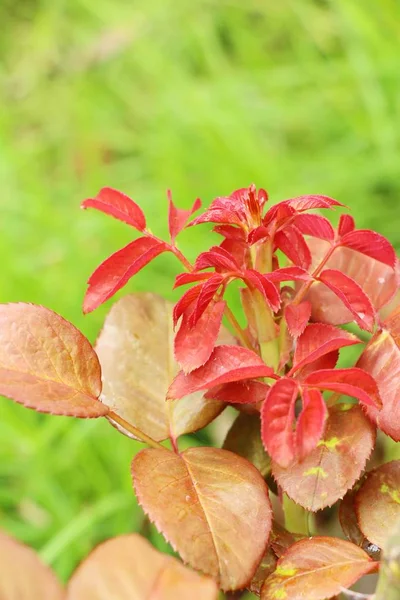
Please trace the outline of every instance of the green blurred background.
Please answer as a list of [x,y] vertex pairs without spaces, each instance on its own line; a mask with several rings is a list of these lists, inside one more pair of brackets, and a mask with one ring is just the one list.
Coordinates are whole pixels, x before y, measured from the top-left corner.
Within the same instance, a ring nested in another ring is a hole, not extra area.
[[[0,302],[27,301],[44,304],[73,322],[94,341],[108,307],[83,318],[81,307],[87,277],[104,258],[130,240],[133,233],[127,226],[94,212],[80,212],[79,203],[106,184],[126,192],[144,207],[153,232],[166,234],[166,188],[171,187],[176,203],[187,208],[198,195],[207,203],[214,197],[253,182],[268,189],[273,201],[306,193],[324,193],[350,205],[359,227],[372,227],[384,234],[400,249],[399,178],[400,139],[399,46],[400,3],[396,0],[282,0],[278,2],[255,0],[113,0],[0,0],[0,143],[1,269]],[[142,516],[132,493],[129,470],[132,453],[140,446],[120,435],[105,422],[75,421],[36,414],[6,400],[0,400],[0,525],[38,549],[64,578],[99,539],[141,528]],[[130,291],[148,288],[171,297],[171,279],[179,267],[170,256],[161,257],[127,286]],[[182,248],[192,257],[209,235],[206,227],[182,235]],[[163,542],[151,531],[154,542],[162,547]]]

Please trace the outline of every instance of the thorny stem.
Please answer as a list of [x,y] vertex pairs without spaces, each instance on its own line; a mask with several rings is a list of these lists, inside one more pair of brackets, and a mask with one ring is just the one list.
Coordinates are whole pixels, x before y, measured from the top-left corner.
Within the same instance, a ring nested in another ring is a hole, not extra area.
[[318,277],[323,268],[328,261],[332,255],[337,246],[333,244],[325,256],[317,267],[312,274],[312,280],[304,283],[295,297],[293,301],[293,305],[298,305],[303,299],[314,282],[314,278]]
[[131,424],[127,421],[112,411],[110,411],[107,416],[107,417],[111,419],[117,423],[122,427],[128,431],[133,435],[139,440],[153,448],[166,450],[170,451],[169,449],[163,446],[152,438],[136,427]]

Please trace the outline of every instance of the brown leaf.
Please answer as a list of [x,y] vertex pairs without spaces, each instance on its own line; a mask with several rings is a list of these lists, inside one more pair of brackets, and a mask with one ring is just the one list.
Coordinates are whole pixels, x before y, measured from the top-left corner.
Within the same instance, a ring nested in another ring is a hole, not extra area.
[[277,561],[277,557],[271,548],[269,547],[266,551],[257,570],[250,583],[248,588],[253,594],[260,595],[262,586],[267,577],[275,570]]
[[65,597],[65,593],[55,575],[49,567],[41,562],[39,558],[33,550],[10,537],[4,533],[0,531],[0,596],[1,600],[63,600]]
[[266,484],[257,469],[246,460],[228,451],[212,448],[191,448],[178,455],[167,450],[151,449],[142,450],[134,459],[132,465],[133,480],[138,500],[151,519],[186,562],[216,579],[224,590],[239,589],[249,584],[265,551],[271,525],[271,507]]
[[185,600],[189,598],[196,600],[216,600],[218,596],[216,584],[211,579],[201,576],[187,568],[174,558],[156,551],[149,542],[137,534],[130,534],[117,537],[107,541],[99,546],[85,559],[72,576],[67,591],[67,600],[117,600]]
[[291,546],[297,541],[305,537],[303,534],[294,533],[287,531],[284,527],[274,520],[273,522],[270,539],[270,544],[276,555],[280,558],[288,549]]
[[366,480],[357,493],[355,497],[355,503],[358,522],[361,530],[366,537],[374,544],[382,548],[392,530],[394,524],[400,517],[400,460],[384,464],[367,474]]
[[223,445],[223,448],[244,457],[256,467],[264,477],[270,472],[271,466],[271,460],[265,450],[261,440],[261,436],[260,432],[261,426],[260,418],[259,414],[251,414],[241,413],[235,420],[227,435]]
[[340,593],[341,589],[350,587],[362,576],[376,569],[377,563],[370,558],[362,549],[351,543],[334,537],[315,537],[298,541],[279,559],[276,570],[265,582],[261,591],[261,600],[323,600]]
[[0,305],[0,393],[26,406],[41,412],[79,417],[99,417],[108,414],[108,409],[98,399],[101,389],[101,377],[99,361],[89,341],[70,323],[47,308],[30,304],[17,303]]
[[153,438],[158,441],[195,431],[202,428],[214,419],[224,408],[223,403],[205,399],[202,391],[173,402],[166,402],[165,398],[167,390],[178,370],[173,353],[172,304],[152,293],[141,293],[124,297],[114,304],[105,321],[103,329],[96,343],[96,349],[102,368],[103,388],[101,399],[115,413]]
[[347,490],[351,488],[362,472],[375,444],[375,429],[358,405],[338,404],[329,409],[329,414],[323,439],[319,442],[317,447],[302,462],[295,462],[287,468],[283,468],[273,462],[272,469],[274,476],[284,492],[297,503],[311,511],[316,511],[331,505],[344,495]]

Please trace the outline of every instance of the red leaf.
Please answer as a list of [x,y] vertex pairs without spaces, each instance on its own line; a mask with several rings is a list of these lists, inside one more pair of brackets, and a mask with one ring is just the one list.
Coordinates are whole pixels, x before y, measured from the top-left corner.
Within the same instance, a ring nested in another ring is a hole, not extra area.
[[308,301],[304,301],[298,305],[292,304],[288,304],[285,308],[285,317],[288,328],[292,336],[296,338],[300,336],[303,332],[310,318],[311,314],[311,303]]
[[308,235],[329,241],[333,241],[335,237],[335,232],[330,222],[323,216],[316,214],[300,214],[295,217],[294,223],[297,228],[303,234]]
[[354,219],[351,215],[347,214],[345,214],[340,216],[338,231],[339,236],[341,237],[354,230],[355,228],[355,223]]
[[267,366],[256,353],[248,349],[242,347],[221,345],[216,347],[205,365],[186,375],[182,372],[177,375],[170,387],[167,394],[167,399],[178,399],[196,391],[235,381],[252,378],[265,377],[270,377],[274,375],[273,369]]
[[344,235],[340,241],[341,245],[364,254],[389,266],[394,267],[396,263],[396,254],[394,249],[388,240],[379,234],[371,230],[354,230]]
[[211,267],[231,271],[235,271],[239,269],[239,267],[233,255],[220,246],[214,246],[208,251],[200,254],[197,259],[194,266],[195,270],[200,270]]
[[302,234],[300,232],[295,226],[287,226],[284,230],[278,231],[274,237],[274,241],[277,247],[296,265],[306,270],[310,267],[311,261],[311,254]]
[[176,236],[181,232],[185,225],[189,217],[201,207],[201,202],[200,198],[196,199],[191,209],[187,210],[179,209],[173,204],[171,191],[169,189],[167,193],[169,204],[169,231],[171,238],[171,242],[174,243]]
[[214,274],[209,280],[202,284],[200,292],[194,305],[194,307],[189,319],[188,323],[190,327],[194,327],[208,306],[212,301],[216,292],[223,282],[225,278],[219,274]]
[[220,244],[220,248],[224,250],[229,253],[231,257],[235,260],[240,269],[241,270],[245,268],[246,263],[246,259],[248,252],[248,247],[246,243],[247,242],[230,239],[226,239]]
[[357,399],[363,404],[368,406],[379,407],[382,405],[378,390],[377,384],[371,375],[359,368],[354,367],[346,369],[328,369],[317,371],[311,374],[306,378],[305,382],[308,386],[340,393],[350,396]]
[[87,339],[70,323],[57,314],[46,308],[29,304],[12,304],[0,305],[0,394],[8,397],[25,406],[41,412],[85,418],[99,417],[107,415],[109,409],[98,400],[101,390],[101,369],[96,353]]
[[232,224],[242,226],[242,220],[238,214],[233,210],[218,204],[214,201],[208,210],[207,210],[201,215],[189,223],[188,226],[192,226],[208,222],[224,224]]
[[302,460],[316,447],[322,436],[324,431],[326,419],[328,412],[325,402],[320,391],[315,389],[305,390],[302,395],[303,399],[303,409],[300,414],[297,422],[296,431],[296,447],[299,459]]
[[368,331],[372,331],[375,321],[375,311],[369,298],[358,284],[352,279],[340,271],[333,269],[325,269],[321,274],[318,279],[334,292],[334,293],[352,313],[358,325],[363,329]]
[[326,324],[314,323],[307,326],[304,332],[299,338],[294,355],[292,373],[298,370],[304,366],[317,360],[323,356],[343,347],[350,346],[362,342],[356,336],[344,330]]
[[280,306],[280,296],[276,286],[260,273],[252,269],[245,270],[245,272],[243,277],[244,281],[259,290],[263,296],[267,303],[274,312],[278,311]]
[[237,227],[230,225],[218,225],[214,227],[213,231],[223,236],[227,239],[230,239],[238,241],[245,241],[245,232]]
[[248,236],[248,241],[249,245],[252,245],[261,240],[269,237],[269,230],[266,226],[262,225],[255,229],[250,232]]
[[112,188],[106,187],[101,189],[95,198],[85,200],[82,204],[82,208],[94,208],[104,213],[114,217],[132,226],[139,231],[144,231],[146,227],[146,221],[142,210],[133,200],[126,195]]
[[309,281],[312,279],[308,271],[302,268],[295,266],[290,267],[286,267],[278,269],[266,275],[271,282],[294,281]]
[[180,318],[188,309],[192,303],[196,300],[200,293],[202,288],[202,283],[187,290],[180,299],[175,305],[173,311],[173,323],[175,327]]
[[336,367],[339,357],[339,352],[340,351],[336,350],[322,356],[316,360],[302,367],[301,372],[301,380],[304,380],[309,374],[319,370],[328,369],[333,369]]
[[200,367],[205,364],[210,357],[218,337],[226,304],[224,301],[210,303],[194,326],[190,326],[188,323],[191,319],[191,315],[184,315],[180,328],[175,336],[174,345],[175,358],[185,372],[189,372]]
[[212,388],[205,394],[205,398],[232,404],[244,404],[249,403],[256,404],[265,400],[269,387],[268,385],[260,381],[254,380],[246,380],[242,381],[236,381]]
[[295,434],[293,429],[293,425],[295,418],[295,405],[299,392],[299,386],[297,381],[289,378],[282,378],[273,385],[270,389],[261,410],[261,418],[262,422],[261,431],[263,443],[267,451],[274,461],[283,466],[287,466],[295,457]]
[[196,282],[207,280],[213,276],[212,272],[201,273],[197,272],[190,273],[184,273],[177,275],[175,280],[174,289],[181,286]]
[[88,313],[94,310],[111,297],[129,281],[129,279],[160,254],[168,249],[165,243],[146,237],[142,237],[132,242],[106,259],[94,272],[90,277],[88,282],[89,286],[85,296],[83,308],[84,313]]
[[330,208],[334,206],[345,206],[337,201],[327,196],[319,195],[305,195],[283,201],[286,203],[292,208],[299,212],[301,211],[320,208]]

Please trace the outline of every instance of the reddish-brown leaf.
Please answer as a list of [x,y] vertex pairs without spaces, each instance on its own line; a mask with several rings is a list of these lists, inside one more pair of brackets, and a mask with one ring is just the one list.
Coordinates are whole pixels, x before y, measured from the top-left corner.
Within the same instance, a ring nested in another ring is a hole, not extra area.
[[270,472],[271,466],[271,460],[263,446],[260,433],[261,427],[260,416],[257,414],[252,414],[240,413],[229,430],[223,445],[223,448],[241,456],[253,464],[260,472],[264,477]]
[[369,298],[358,283],[340,271],[333,269],[325,269],[320,275],[318,279],[327,287],[342,301],[345,306],[353,315],[355,321],[363,330],[372,331],[375,321],[375,311]]
[[0,596],[1,600],[65,600],[65,593],[55,575],[47,565],[43,564],[37,555],[33,550],[10,537],[4,533],[0,531]]
[[267,451],[274,461],[286,467],[296,456],[295,433],[293,426],[295,418],[295,405],[299,392],[298,382],[294,379],[282,378],[275,383],[270,389],[261,410],[262,428],[262,440]]
[[396,263],[396,254],[394,248],[386,238],[371,230],[356,230],[346,233],[340,240],[341,245],[366,255],[393,268]]
[[111,297],[128,282],[130,278],[138,272],[161,253],[168,250],[167,245],[163,242],[147,237],[142,237],[132,242],[106,259],[93,273],[88,280],[88,289],[85,296],[83,308],[85,314],[94,310]]
[[396,327],[400,324],[400,311],[396,311],[392,318],[388,320],[384,330],[379,332],[372,338],[358,361],[357,366],[371,374],[377,383],[383,406],[381,410],[374,407],[367,407],[367,414],[378,426],[382,430],[396,441],[400,441],[400,404],[399,400],[400,388],[400,338]]
[[369,406],[381,408],[382,404],[375,379],[367,372],[359,368],[349,368],[347,369],[325,369],[314,372],[307,376],[305,382],[308,386],[331,391],[350,396],[357,399],[364,405]]
[[137,534],[118,536],[99,545],[81,564],[74,573],[68,585],[67,600],[177,600],[189,598],[196,600],[218,600],[218,590],[215,582],[192,571],[170,556],[159,552],[152,547],[149,542]]
[[362,472],[375,444],[375,429],[358,405],[338,404],[329,409],[329,416],[326,423],[324,436],[315,449],[301,462],[294,462],[288,468],[283,468],[273,462],[273,474],[281,488],[298,504],[311,511],[316,511],[331,505],[344,495],[347,490],[351,488]]
[[393,526],[400,518],[400,460],[397,460],[384,464],[368,473],[365,481],[355,496],[355,503],[358,523],[363,533],[369,540],[380,548],[384,547],[388,537],[392,530]]
[[[218,415],[225,406],[221,402],[206,400],[201,392],[169,404],[165,403],[165,396],[169,385],[178,369],[173,352],[172,305],[162,298],[154,294],[147,293],[126,296],[114,304],[105,321],[103,329],[97,341],[96,348],[102,368],[103,378],[102,401],[121,417],[158,441],[164,440],[170,435],[174,438],[204,427]],[[222,329],[222,339],[232,338]]]
[[12,304],[0,305],[0,393],[30,408],[43,412],[84,418],[105,416],[109,409],[98,400],[101,390],[101,373],[98,359],[89,341],[70,323],[47,308],[29,304]]
[[[194,326],[190,326],[192,311],[184,315],[179,329],[174,338],[174,356],[184,372],[190,372],[205,364],[210,357],[216,343],[221,328],[222,320],[226,304],[223,300],[218,302],[211,302],[198,320]],[[195,308],[193,305],[192,312]]]
[[262,586],[267,577],[272,574],[275,570],[277,562],[277,557],[273,550],[269,547],[268,547],[255,574],[252,579],[250,583],[247,587],[254,595],[260,596]]
[[293,226],[287,226],[276,234],[274,238],[274,241],[276,245],[289,259],[296,266],[308,270],[310,266],[312,258],[309,248],[303,236],[297,228]]
[[199,198],[196,199],[191,209],[187,210],[177,208],[174,204],[172,200],[172,195],[169,189],[167,193],[169,204],[169,212],[168,217],[169,227],[169,231],[172,243],[174,243],[177,235],[181,232],[185,225],[189,217],[201,207],[201,202]]
[[325,426],[325,422],[328,412],[324,399],[320,391],[315,389],[304,389],[302,394],[303,402],[303,408],[299,416],[296,427],[296,449],[299,459],[303,460],[317,445],[322,436]]
[[343,588],[348,588],[364,575],[376,569],[377,565],[361,548],[349,542],[334,537],[315,537],[298,541],[279,559],[275,572],[266,579],[261,591],[261,600],[323,600],[340,593]]
[[205,397],[232,404],[257,404],[265,400],[269,387],[267,384],[257,380],[242,380],[228,383],[208,390]]
[[225,590],[239,589],[249,584],[264,554],[271,527],[271,508],[266,484],[257,469],[246,460],[228,451],[208,447],[202,448],[191,448],[178,455],[167,450],[149,449],[141,451],[134,459],[132,465],[133,480],[138,500],[150,518],[186,562],[217,580],[220,586]]
[[285,308],[285,317],[288,328],[291,334],[294,338],[298,338],[304,331],[310,318],[311,314],[311,303],[308,301],[304,301],[297,305],[293,304],[288,304]]
[[323,356],[343,347],[361,343],[361,340],[354,335],[344,330],[339,329],[330,325],[319,323],[314,323],[308,325],[303,333],[298,340],[294,356],[292,372],[296,371],[308,364],[315,362]]
[[316,214],[305,214],[303,213],[296,216],[294,220],[295,226],[299,229],[302,234],[308,235],[333,242],[335,235],[334,230],[330,222],[323,216]]
[[355,485],[352,489],[348,491],[340,503],[339,510],[339,519],[343,532],[350,541],[359,546],[375,559],[379,559],[379,548],[370,542],[361,531],[357,519],[354,502],[356,494],[360,488],[363,481],[365,481],[365,474]]
[[275,554],[279,558],[297,541],[304,538],[305,536],[301,534],[293,533],[288,531],[281,525],[277,521],[273,520],[272,528],[270,538],[270,544]]
[[95,198],[85,200],[82,204],[82,208],[94,208],[100,211],[124,222],[138,230],[143,232],[146,227],[146,221],[142,210],[133,200],[126,195],[112,188],[106,187],[101,189]]
[[[360,285],[371,301],[376,310],[379,310],[391,300],[398,287],[395,270],[386,265],[356,251],[339,246],[334,252],[326,264],[326,268],[341,271]],[[311,301],[313,308],[312,316],[314,321],[329,323],[335,325],[346,323],[354,320],[354,316],[337,296],[325,285],[318,283],[311,286],[307,298]],[[312,252],[313,260],[311,271],[318,266],[330,247],[329,243],[315,238],[308,238],[308,244]]]
[[168,390],[167,399],[178,399],[195,392],[234,381],[252,378],[267,377],[274,375],[273,369],[267,366],[255,352],[243,347],[222,345],[216,347],[207,363],[203,366],[187,374],[179,372]]

